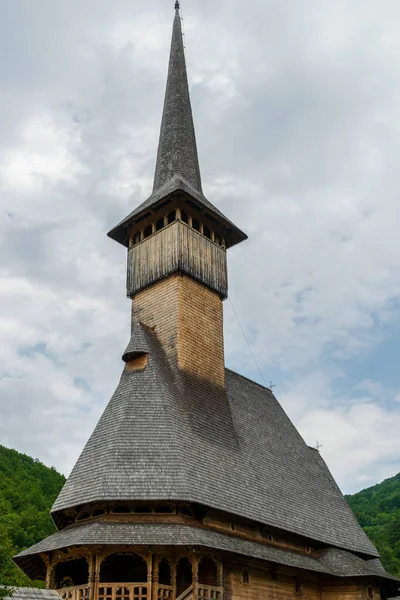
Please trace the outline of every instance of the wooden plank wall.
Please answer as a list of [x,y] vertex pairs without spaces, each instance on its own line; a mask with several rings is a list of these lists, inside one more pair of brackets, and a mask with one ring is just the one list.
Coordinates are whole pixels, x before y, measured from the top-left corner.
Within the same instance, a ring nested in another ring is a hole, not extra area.
[[127,290],[127,294],[130,298],[136,293],[147,286],[175,272],[185,273],[217,292],[224,298],[227,296],[227,271],[226,250],[213,242],[181,221],[176,221],[132,247],[128,250]]

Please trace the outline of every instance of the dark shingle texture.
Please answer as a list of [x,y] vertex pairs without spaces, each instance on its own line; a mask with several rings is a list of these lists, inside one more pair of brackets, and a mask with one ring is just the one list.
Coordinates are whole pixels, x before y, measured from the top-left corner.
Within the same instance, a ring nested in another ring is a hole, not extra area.
[[180,15],[178,10],[176,10],[173,26],[168,75],[159,142],[153,192],[161,188],[177,174],[182,177],[196,190],[202,194],[202,189],[195,133],[190,100],[186,68]]
[[[102,544],[107,545],[132,545],[179,546],[194,545],[238,554],[292,567],[344,577],[376,575],[375,571],[369,567],[369,562],[357,557],[346,551],[335,549],[328,549],[324,551],[317,557],[286,550],[213,531],[185,525],[172,524],[116,523],[97,522],[72,526],[54,534],[31,548],[22,552],[14,559],[19,565],[24,566],[24,561],[41,552],[47,552],[73,546]],[[380,575],[386,579],[392,579],[384,570]]]
[[151,196],[134,210],[107,234],[113,239],[127,246],[126,226],[139,215],[169,195],[179,191],[183,192],[189,195],[214,216],[223,221],[230,231],[230,246],[248,238],[245,234],[239,229],[210,202],[203,195],[194,125],[189,92],[180,17],[178,11],[176,11],[173,27],[169,67],[159,141],[153,189]]
[[179,500],[195,502],[244,517],[330,545],[374,556],[379,556],[353,515],[319,453],[308,447],[270,391],[230,371],[226,372],[227,391],[208,386],[205,382],[173,373],[154,332],[142,328],[149,351],[149,361],[146,370],[141,372],[124,371],[118,387],[53,507],[56,520],[58,511],[90,502],[104,500]]
[[138,323],[133,329],[130,341],[124,353],[123,354],[122,359],[126,362],[130,360],[134,357],[143,354],[149,354],[149,346],[146,337],[145,329],[141,323]]

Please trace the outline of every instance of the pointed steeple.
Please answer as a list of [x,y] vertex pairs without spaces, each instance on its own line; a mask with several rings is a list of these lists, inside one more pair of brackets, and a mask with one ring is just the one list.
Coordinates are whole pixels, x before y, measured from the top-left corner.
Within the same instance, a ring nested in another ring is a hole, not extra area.
[[176,2],[172,36],[168,75],[157,157],[153,193],[164,186],[175,176],[180,176],[195,190],[202,193],[201,179],[194,126],[189,92],[180,15],[179,10],[179,2]]
[[176,1],[167,82],[159,141],[153,189],[152,194],[108,233],[111,238],[128,247],[132,231],[137,225],[147,219],[176,194],[184,196],[186,201],[196,205],[198,211],[211,219],[216,226],[223,229],[222,235],[228,248],[246,239],[246,235],[203,195],[194,125],[189,92],[182,33],[181,19],[179,11],[179,1]]

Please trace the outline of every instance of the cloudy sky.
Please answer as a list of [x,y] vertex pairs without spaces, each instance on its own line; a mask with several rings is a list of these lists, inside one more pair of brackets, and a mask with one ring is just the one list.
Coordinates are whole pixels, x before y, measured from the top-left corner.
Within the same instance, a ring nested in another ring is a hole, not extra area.
[[[396,0],[263,0],[182,0],[188,68],[204,188],[207,197],[249,234],[249,240],[229,252],[230,297],[263,375],[308,443],[317,445],[344,492],[360,490],[400,471],[400,177],[400,3]],[[107,231],[150,194],[165,84],[174,0],[1,0],[0,13],[0,444],[18,449],[68,473],[117,384],[122,368],[120,357],[129,337],[129,303],[125,296],[126,250],[105,236]],[[229,300],[225,304],[226,361],[230,367],[261,382]]]

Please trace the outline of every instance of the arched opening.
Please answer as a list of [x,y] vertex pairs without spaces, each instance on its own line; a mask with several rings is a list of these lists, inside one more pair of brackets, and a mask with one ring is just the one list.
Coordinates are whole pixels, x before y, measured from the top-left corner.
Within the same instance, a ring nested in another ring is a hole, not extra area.
[[152,225],[150,225],[146,227],[144,231],[144,238],[146,238],[152,235],[153,231]]
[[174,513],[174,511],[172,507],[165,505],[159,505],[154,508],[155,513],[165,513],[163,514],[170,513]]
[[137,513],[143,514],[148,513],[152,513],[152,509],[148,506],[144,505],[140,505],[140,506],[135,507],[134,512]]
[[89,512],[83,512],[85,513],[80,513],[77,518],[78,521],[83,520],[89,519],[91,515],[90,514]]
[[198,574],[199,584],[210,586],[218,586],[218,577],[217,566],[215,562],[212,558],[208,557],[203,557],[200,561],[198,569]]
[[83,585],[88,583],[88,577],[89,573],[87,559],[81,558],[60,563],[56,565],[55,572],[56,588],[70,587],[75,586]]
[[136,554],[118,553],[107,556],[102,562],[100,570],[100,582],[113,583],[134,583],[138,582],[143,583],[147,583],[147,563],[143,558]]
[[169,213],[167,218],[168,224],[170,224],[176,220],[176,211],[174,210]]
[[172,584],[171,577],[171,569],[169,561],[165,558],[163,558],[160,562],[158,572],[158,578],[159,584],[164,585],[170,586]]
[[368,586],[367,589],[367,596],[368,600],[373,600],[374,595],[373,592],[373,588],[370,586]]
[[244,584],[248,584],[249,582],[249,573],[247,568],[244,568],[241,575],[241,582]]
[[181,595],[186,589],[192,585],[192,568],[191,563],[188,558],[184,557],[185,558],[181,558],[177,566],[176,576],[176,580],[177,596]]
[[126,514],[131,512],[129,507],[124,505],[115,505],[117,506],[113,507],[112,512],[118,514]]
[[298,596],[299,595],[302,593],[301,585],[299,581],[297,579],[295,582],[295,592]]

